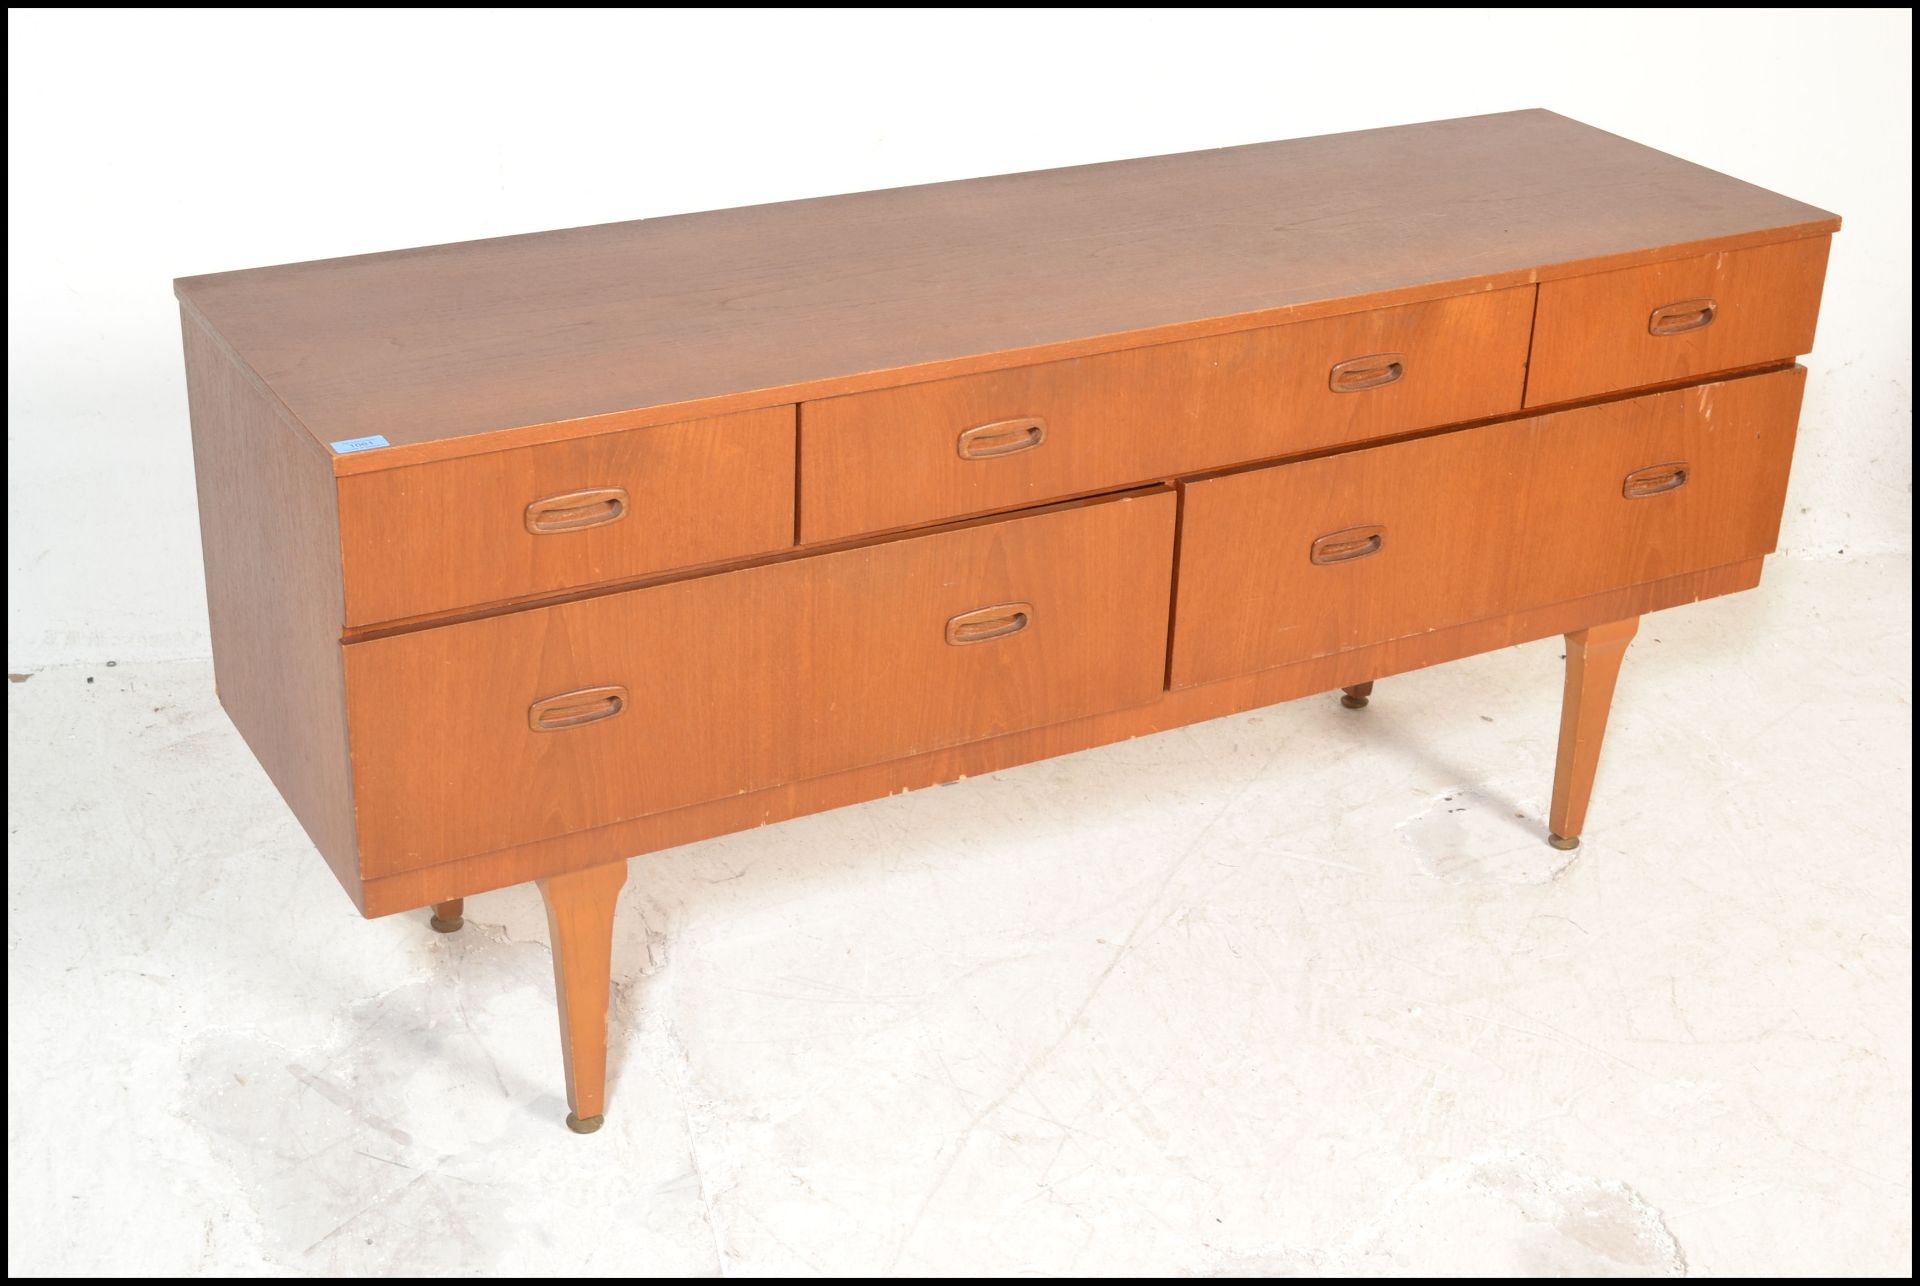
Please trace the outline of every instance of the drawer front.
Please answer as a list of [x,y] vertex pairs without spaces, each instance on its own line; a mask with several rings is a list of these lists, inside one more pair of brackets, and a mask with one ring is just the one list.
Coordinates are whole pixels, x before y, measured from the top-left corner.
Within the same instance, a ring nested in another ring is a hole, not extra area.
[[338,487],[347,625],[373,624],[775,551],[793,544],[794,407],[788,406],[341,477]]
[[1541,284],[1526,397],[1527,406],[1538,406],[1795,358],[1812,350],[1830,238],[1819,237]]
[[801,538],[812,543],[998,510],[1517,410],[1522,396],[1533,294],[1530,286],[804,403],[801,412]]
[[362,873],[368,878],[1156,699],[1162,691],[1176,498],[1163,490],[346,645],[346,674]]
[[1184,687],[1760,556],[1775,547],[1805,371],[1795,368],[1193,483],[1184,488],[1171,686]]

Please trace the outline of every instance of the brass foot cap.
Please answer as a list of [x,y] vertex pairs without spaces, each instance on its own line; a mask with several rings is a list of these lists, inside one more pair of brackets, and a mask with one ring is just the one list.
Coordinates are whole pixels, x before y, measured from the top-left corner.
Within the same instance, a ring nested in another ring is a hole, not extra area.
[[1569,851],[1579,849],[1581,841],[1579,837],[1563,837],[1558,835],[1550,834],[1548,842],[1556,850]]
[[449,919],[444,919],[436,915],[430,917],[430,926],[434,931],[444,934],[456,932],[464,926],[464,917],[460,916]]
[[569,1129],[578,1134],[589,1134],[595,1132],[601,1128],[604,1122],[604,1114],[596,1115],[583,1119],[570,1112],[565,1120]]
[[1344,693],[1340,699],[1341,706],[1350,710],[1359,710],[1368,706],[1370,698],[1366,696],[1356,696]]

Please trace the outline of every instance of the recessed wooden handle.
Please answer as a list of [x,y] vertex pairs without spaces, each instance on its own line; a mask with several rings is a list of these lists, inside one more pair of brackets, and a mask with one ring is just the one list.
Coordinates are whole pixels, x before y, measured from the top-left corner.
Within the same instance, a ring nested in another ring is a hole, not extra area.
[[1311,562],[1319,566],[1353,561],[1380,552],[1384,543],[1384,526],[1368,525],[1329,533],[1313,540],[1310,550]]
[[1662,306],[1653,310],[1649,323],[1649,333],[1654,336],[1668,336],[1702,328],[1712,323],[1717,313],[1717,304],[1715,300],[1708,298],[1683,301]]
[[1008,455],[1036,448],[1047,438],[1045,420],[1038,418],[1023,418],[990,423],[968,429],[959,434],[957,441],[958,455],[964,459],[984,459]]
[[1015,634],[1028,628],[1033,618],[1033,608],[1030,603],[1018,602],[985,607],[954,616],[946,623],[945,636],[947,643],[954,645],[978,643]]
[[1336,393],[1358,392],[1394,383],[1403,377],[1405,370],[1404,353],[1382,353],[1349,359],[1332,366],[1328,386]]
[[1690,477],[1690,466],[1686,461],[1665,463],[1637,470],[1626,476],[1623,486],[1623,495],[1628,499],[1644,498],[1675,490],[1685,485]]
[[628,691],[623,685],[606,685],[575,690],[536,701],[529,707],[528,718],[531,729],[536,732],[554,732],[602,721],[620,714],[628,704]]
[[528,531],[537,534],[548,534],[606,525],[624,516],[629,506],[628,492],[619,486],[581,490],[536,500],[526,507],[525,524]]

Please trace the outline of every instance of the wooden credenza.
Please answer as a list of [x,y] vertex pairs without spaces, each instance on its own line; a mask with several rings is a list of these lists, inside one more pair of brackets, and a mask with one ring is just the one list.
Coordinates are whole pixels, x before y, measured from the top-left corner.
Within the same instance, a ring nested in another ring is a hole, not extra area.
[[1548,836],[1566,848],[1581,834],[1615,678],[1640,614],[1756,585],[1780,518],[1834,216],[1546,112],[1519,113],[196,277],[179,281],[217,683],[233,720],[364,915],[433,906],[435,928],[457,929],[464,895],[538,879],[549,908],[574,1128],[602,1118],[612,912],[629,856],[1335,688],[1358,707],[1376,678],[1537,637],[1567,635],[1568,670]]

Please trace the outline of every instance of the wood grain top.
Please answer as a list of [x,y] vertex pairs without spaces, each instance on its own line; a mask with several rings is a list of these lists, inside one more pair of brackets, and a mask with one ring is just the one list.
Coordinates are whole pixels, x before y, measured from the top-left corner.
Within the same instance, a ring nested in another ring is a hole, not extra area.
[[335,472],[353,472],[1233,330],[1831,232],[1837,216],[1561,117],[1535,110],[1225,149],[687,215],[186,278],[175,289],[320,445],[379,434],[392,446],[333,457]]

